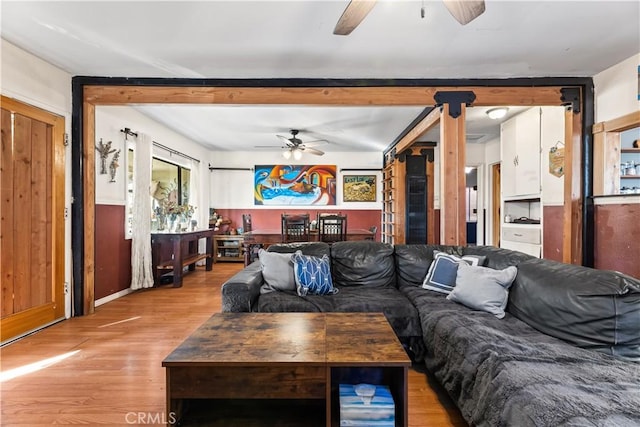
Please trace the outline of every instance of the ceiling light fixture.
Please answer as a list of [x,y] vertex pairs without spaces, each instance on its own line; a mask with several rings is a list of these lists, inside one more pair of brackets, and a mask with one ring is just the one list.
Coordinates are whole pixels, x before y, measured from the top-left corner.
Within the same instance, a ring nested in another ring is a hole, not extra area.
[[493,108],[486,111],[486,113],[491,119],[495,120],[503,118],[507,113],[509,108],[505,107],[496,107],[498,108]]
[[300,160],[302,157],[302,152],[299,148],[293,147],[282,152],[282,156],[287,160],[291,158],[292,157],[296,160]]

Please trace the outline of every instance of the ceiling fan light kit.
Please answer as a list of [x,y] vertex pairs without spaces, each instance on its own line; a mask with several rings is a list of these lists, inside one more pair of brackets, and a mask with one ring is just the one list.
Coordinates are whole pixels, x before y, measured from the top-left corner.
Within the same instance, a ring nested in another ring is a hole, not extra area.
[[498,108],[493,108],[486,111],[487,116],[493,120],[497,120],[502,118],[506,116],[508,109],[507,107],[496,107]]

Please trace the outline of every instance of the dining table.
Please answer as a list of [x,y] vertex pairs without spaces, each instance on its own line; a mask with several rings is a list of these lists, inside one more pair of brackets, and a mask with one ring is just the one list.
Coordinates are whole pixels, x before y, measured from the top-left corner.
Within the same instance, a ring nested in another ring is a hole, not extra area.
[[[257,253],[256,248],[265,248],[272,244],[282,243],[282,234],[281,229],[257,229],[243,233],[244,261],[246,267],[248,265],[256,259]],[[375,233],[368,229],[360,229],[356,228],[347,230],[347,241],[370,240],[375,240]],[[319,241],[319,234],[317,229],[310,232],[310,242]]]

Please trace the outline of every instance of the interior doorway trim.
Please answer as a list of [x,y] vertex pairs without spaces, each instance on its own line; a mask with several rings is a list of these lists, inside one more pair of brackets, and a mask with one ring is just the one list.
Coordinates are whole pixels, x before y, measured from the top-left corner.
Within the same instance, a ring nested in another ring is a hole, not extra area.
[[[123,105],[135,103],[245,104],[332,105],[340,106],[359,105],[409,105],[436,106],[434,96],[437,91],[465,90],[473,91],[476,96],[473,106],[511,105],[515,106],[562,105],[562,88],[577,87],[582,95],[581,105],[582,119],[576,132],[582,135],[583,155],[580,167],[576,168],[582,185],[574,191],[581,194],[583,203],[592,197],[592,147],[591,128],[594,117],[593,80],[587,77],[488,79],[222,79],[129,78],[119,77],[79,77],[72,78],[72,188],[74,200],[72,208],[73,297],[73,315],[90,314],[94,309],[93,293],[95,244],[94,239],[95,201],[94,167],[95,107],[101,105]],[[592,209],[583,208],[579,229],[593,230]],[[593,265],[593,247],[582,249],[584,265]]]

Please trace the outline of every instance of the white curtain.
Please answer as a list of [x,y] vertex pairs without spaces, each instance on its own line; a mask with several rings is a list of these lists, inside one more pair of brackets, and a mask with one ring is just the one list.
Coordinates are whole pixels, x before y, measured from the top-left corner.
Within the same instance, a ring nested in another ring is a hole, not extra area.
[[[189,200],[189,204],[196,207],[192,219],[197,220],[197,229],[208,228],[208,209],[205,209],[202,205],[203,198],[201,192],[201,187],[200,183],[201,171],[200,162],[191,161],[190,191]],[[199,240],[199,253],[204,253],[206,249],[206,242],[202,239]],[[204,265],[206,261],[202,260],[197,263],[199,265]],[[206,216],[203,215],[206,210]]]
[[132,255],[131,259],[132,273],[131,289],[138,289],[153,287],[152,257],[150,236],[151,226],[151,201],[150,194],[152,143],[151,138],[146,134],[138,133],[134,155],[134,193],[132,223]]
[[192,161],[191,164],[190,189],[190,196],[189,203],[197,208],[194,213],[193,219],[197,220],[199,229],[208,227],[208,209],[205,209],[202,205],[203,198],[201,192],[201,188],[200,181],[201,177],[200,162]]

